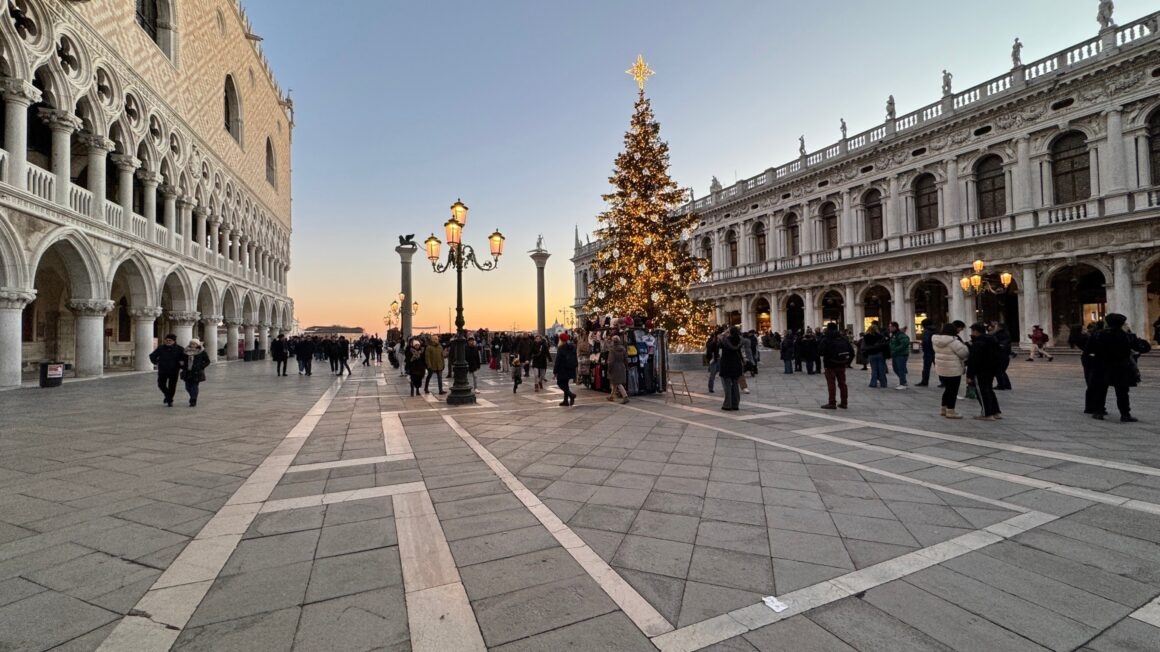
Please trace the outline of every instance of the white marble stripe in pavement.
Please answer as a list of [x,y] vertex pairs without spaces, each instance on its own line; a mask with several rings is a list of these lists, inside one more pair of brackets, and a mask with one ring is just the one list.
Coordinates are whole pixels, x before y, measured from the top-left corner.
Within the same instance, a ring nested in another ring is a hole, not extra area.
[[790,413],[784,412],[765,412],[767,413],[750,414],[735,416],[733,418],[740,421],[757,420],[757,419],[772,418],[787,416]]
[[[985,447],[1088,465],[1114,469],[1152,476],[1160,476],[1160,468],[1101,459],[1019,445],[935,432],[919,429],[828,414],[824,414],[813,411],[759,403],[746,402],[746,406],[787,412],[826,420],[851,423],[872,428]],[[699,393],[694,393],[695,398],[713,398]]]
[[1158,628],[1160,628],[1160,597],[1157,597],[1139,609],[1128,616]]
[[673,626],[646,600],[602,559],[546,506],[495,457],[450,415],[443,415],[444,419],[452,428],[500,478],[512,492],[597,583],[644,634],[653,637],[673,630]]
[[421,482],[412,482],[392,485],[379,486],[360,489],[268,501],[261,505],[259,513],[268,513],[345,502],[425,491],[425,485]]
[[1012,537],[1057,519],[1054,515],[1033,511],[1018,515],[984,529],[964,535],[777,597],[788,609],[777,613],[761,602],[654,637],[652,641],[663,652],[691,652],[865,591]]
[[138,602],[130,613],[122,619],[97,650],[109,652],[120,652],[126,650],[166,650],[172,645],[207,592],[273,489],[305,442],[310,433],[345,382],[338,377],[268,457],[264,460],[227,502],[196,535]]
[[340,460],[329,462],[314,463],[290,466],[285,472],[289,473],[302,472],[320,470],[366,465],[370,465],[387,462],[400,461],[414,459],[413,454],[401,454],[399,455],[387,455],[371,457]]
[[387,455],[414,455],[400,418],[399,414],[395,412],[382,412],[381,417],[381,423],[384,436],[385,451]]

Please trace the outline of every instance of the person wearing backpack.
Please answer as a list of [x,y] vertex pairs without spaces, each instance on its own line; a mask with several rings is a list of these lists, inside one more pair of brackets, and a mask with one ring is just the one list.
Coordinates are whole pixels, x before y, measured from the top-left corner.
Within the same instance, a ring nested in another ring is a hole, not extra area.
[[996,339],[987,332],[986,324],[976,323],[970,327],[970,336],[969,355],[967,361],[967,375],[969,384],[974,384],[983,413],[975,418],[981,420],[993,421],[1002,418],[994,387],[994,380],[1003,354]]
[[[818,347],[822,362],[828,393],[828,403],[819,406],[823,409],[834,409],[838,408],[847,409],[848,405],[848,388],[846,380],[846,370],[853,363],[855,356],[854,346],[840,332],[836,324],[832,322],[827,325]],[[840,396],[840,402],[835,403],[836,395]]]

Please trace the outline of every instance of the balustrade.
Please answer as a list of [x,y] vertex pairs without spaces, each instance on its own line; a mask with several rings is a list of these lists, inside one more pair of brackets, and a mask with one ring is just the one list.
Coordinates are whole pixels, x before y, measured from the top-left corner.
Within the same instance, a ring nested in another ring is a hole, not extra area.
[[1086,202],[1076,203],[1048,209],[1048,224],[1055,224],[1079,220],[1088,217],[1088,206]]
[[0,149],[0,179],[8,180],[8,154],[6,150]]
[[909,248],[921,247],[935,244],[937,240],[936,236],[938,232],[937,230],[931,230],[910,234],[907,238]]
[[1083,61],[1096,56],[1102,51],[1102,41],[1098,39],[1077,46],[1066,53],[1066,61],[1068,67],[1073,66]]
[[1122,46],[1131,42],[1141,39],[1154,33],[1151,21],[1151,17],[1149,17],[1123,27],[1117,31],[1116,38],[1116,42],[1117,46]]
[[1006,216],[969,223],[971,237],[980,237],[1000,234],[1004,232],[1004,224],[1007,220]]
[[69,204],[71,209],[76,212],[86,216],[90,214],[92,198],[92,193],[86,189],[72,184],[69,195]]
[[875,255],[880,253],[885,250],[882,241],[874,241],[876,242],[864,243],[855,245],[854,250],[857,257]]
[[162,224],[153,223],[152,226],[152,240],[155,244],[163,246],[168,245],[169,235],[168,229]]
[[55,190],[55,184],[56,178],[51,172],[47,171],[32,163],[27,163],[27,187],[29,192],[41,198],[53,202]]
[[121,230],[125,229],[123,208],[118,204],[111,202],[105,202],[105,216],[107,224],[114,229]]
[[149,225],[146,219],[142,216],[135,213],[131,215],[131,231],[135,237],[143,239],[148,239],[148,229]]
[[838,250],[825,250],[814,253],[814,262],[817,264],[821,264],[833,262],[839,258]]

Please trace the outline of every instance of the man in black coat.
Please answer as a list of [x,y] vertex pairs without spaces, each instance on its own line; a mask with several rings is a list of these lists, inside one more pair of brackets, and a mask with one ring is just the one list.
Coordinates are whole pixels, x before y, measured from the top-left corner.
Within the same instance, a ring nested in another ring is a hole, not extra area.
[[997,321],[991,322],[991,334],[995,338],[1002,353],[996,373],[996,390],[1012,390],[1012,385],[1010,379],[1007,373],[1011,358],[1012,350],[1012,339],[1009,333],[1003,324]]
[[930,374],[934,363],[935,355],[933,344],[933,336],[938,333],[940,326],[930,319],[924,319],[920,324],[922,328],[921,345],[921,349],[923,356],[921,378],[920,382],[914,385],[924,387],[929,386]]
[[1085,351],[1094,356],[1102,370],[1102,377],[1093,379],[1093,410],[1093,418],[1102,420],[1106,414],[1105,404],[1108,385],[1115,389],[1118,409],[1122,422],[1137,422],[1137,418],[1131,416],[1129,388],[1137,383],[1138,369],[1134,362],[1135,354],[1148,352],[1151,347],[1147,342],[1124,330],[1126,316],[1116,313],[1109,313],[1104,320],[1107,327],[1091,337]]
[[560,333],[559,338],[559,344],[554,362],[553,371],[558,386],[564,394],[564,399],[559,405],[564,406],[574,405],[575,394],[568,387],[569,381],[575,380],[578,364],[578,359],[575,345],[570,342],[570,336],[566,333]]
[[158,375],[157,382],[159,388],[163,394],[165,405],[171,407],[176,389],[180,369],[180,365],[184,358],[184,349],[176,344],[176,335],[167,333],[162,344],[155,349],[149,356],[150,361],[156,366]]
[[271,344],[271,356],[276,364],[276,376],[286,376],[287,361],[289,356],[289,347],[285,335],[280,333],[277,337]]
[[311,376],[312,366],[312,362],[314,358],[315,346],[313,339],[306,337],[302,337],[295,347],[295,353],[299,368],[299,375]]
[[982,323],[975,323],[970,328],[969,356],[967,362],[967,372],[968,382],[974,384],[983,413],[975,419],[993,421],[1002,417],[993,385],[1002,352],[996,339],[988,333],[986,325]]

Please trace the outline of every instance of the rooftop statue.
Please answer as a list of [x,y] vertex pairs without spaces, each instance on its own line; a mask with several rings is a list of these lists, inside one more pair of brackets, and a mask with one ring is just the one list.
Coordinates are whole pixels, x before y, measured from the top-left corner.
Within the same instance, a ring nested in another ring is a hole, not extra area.
[[1023,45],[1018,38],[1016,38],[1012,47],[1011,55],[1013,67],[1017,68],[1022,66],[1021,56],[1021,52]]

